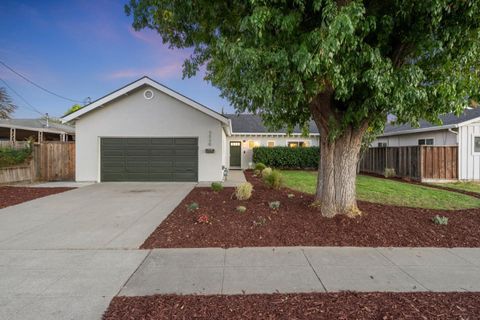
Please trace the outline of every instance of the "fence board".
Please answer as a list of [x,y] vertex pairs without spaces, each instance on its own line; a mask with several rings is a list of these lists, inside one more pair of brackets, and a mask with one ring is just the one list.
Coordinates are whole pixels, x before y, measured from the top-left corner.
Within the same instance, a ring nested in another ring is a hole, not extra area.
[[422,173],[422,179],[449,180],[454,180],[458,179],[458,146],[422,146],[421,149],[423,168]]
[[35,169],[37,180],[44,181],[74,180],[75,176],[75,142],[47,142],[49,143],[36,144],[34,147],[34,157]]
[[393,168],[398,176],[419,180],[421,179],[420,164],[421,157],[419,155],[421,149],[417,146],[408,146],[404,147],[380,147],[368,148],[360,161],[359,167],[361,172],[372,173],[383,175],[386,168]]

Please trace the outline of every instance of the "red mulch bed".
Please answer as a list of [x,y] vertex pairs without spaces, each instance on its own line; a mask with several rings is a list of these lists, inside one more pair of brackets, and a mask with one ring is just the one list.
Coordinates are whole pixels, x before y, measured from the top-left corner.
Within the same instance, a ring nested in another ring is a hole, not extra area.
[[[313,201],[313,196],[287,189],[276,190],[268,189],[259,178],[253,177],[251,172],[246,172],[247,179],[254,185],[254,191],[251,199],[242,202],[233,198],[234,188],[227,188],[217,193],[208,188],[195,188],[182,202],[157,228],[142,245],[141,249],[183,247],[188,248],[207,247],[292,246],[357,246],[380,247],[480,247],[480,209],[473,209],[453,211],[400,207],[364,202],[357,203],[364,214],[354,219],[342,215],[330,219],[322,217],[319,209],[309,206]],[[449,218],[448,225],[436,225],[430,220],[437,214]],[[211,224],[199,224],[194,221],[199,214],[208,214]],[[193,202],[199,203],[199,209],[190,213],[185,206]],[[269,209],[269,202],[277,200],[281,202],[280,208],[276,210]],[[240,213],[235,210],[240,205],[247,207],[246,213]],[[264,225],[255,225],[254,221],[258,222],[265,218]],[[294,194],[295,198],[289,198],[287,194]]]
[[0,188],[0,209],[10,206],[18,204],[38,198],[71,190],[76,188],[57,187],[53,188],[46,188],[24,187],[18,187],[4,186]]
[[342,293],[283,294],[241,295],[184,296],[174,295],[161,295],[138,297],[115,297],[103,317],[104,320],[163,319],[310,319],[462,319],[478,319],[480,314],[480,293],[362,293],[344,292]]

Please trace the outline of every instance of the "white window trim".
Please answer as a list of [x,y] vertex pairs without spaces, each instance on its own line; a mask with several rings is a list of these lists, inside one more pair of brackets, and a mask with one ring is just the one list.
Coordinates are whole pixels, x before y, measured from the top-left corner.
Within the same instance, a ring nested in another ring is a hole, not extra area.
[[433,146],[437,145],[435,143],[435,138],[433,137],[427,137],[423,138],[418,138],[417,141],[417,145],[419,145],[420,147],[419,141],[421,140],[425,140],[426,143],[426,140],[430,139],[433,140],[433,144],[431,145],[424,144],[423,146]]
[[475,140],[476,136],[478,138],[480,138],[480,135],[478,135],[472,134],[472,154],[475,155],[480,155],[480,152],[475,152]]

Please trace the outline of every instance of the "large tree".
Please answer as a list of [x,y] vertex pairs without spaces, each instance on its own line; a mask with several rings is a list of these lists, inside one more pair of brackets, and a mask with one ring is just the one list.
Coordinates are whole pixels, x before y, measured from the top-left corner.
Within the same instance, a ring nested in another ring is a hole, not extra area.
[[216,86],[239,112],[247,111],[261,114],[265,122],[273,128],[303,125],[313,118],[321,132],[321,149],[319,175],[316,197],[320,205],[322,214],[329,217],[339,214],[358,215],[355,193],[356,166],[363,137],[368,130],[381,131],[388,114],[394,114],[399,123],[415,123],[421,118],[438,123],[438,114],[455,111],[460,113],[479,93],[480,0],[375,0],[371,1],[327,0],[252,0],[248,1],[232,0],[131,0],[125,12],[133,17],[134,29],[150,28],[157,31],[172,48],[194,48],[193,55],[184,63],[184,76],[193,76],[201,65],[206,65],[206,79]]
[[0,88],[0,119],[9,119],[16,108],[15,104],[12,101],[5,88],[1,87]]

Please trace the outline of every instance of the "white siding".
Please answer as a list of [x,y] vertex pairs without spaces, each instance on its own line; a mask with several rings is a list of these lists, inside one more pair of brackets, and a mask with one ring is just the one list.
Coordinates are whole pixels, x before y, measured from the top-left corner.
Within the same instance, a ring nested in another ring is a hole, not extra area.
[[379,142],[386,142],[388,146],[394,147],[399,146],[413,146],[418,145],[418,139],[427,139],[434,138],[434,145],[442,146],[450,146],[457,145],[457,135],[447,130],[439,130],[437,131],[425,132],[392,136],[382,137],[378,138],[372,142],[371,146],[377,147]]
[[480,123],[475,123],[466,125],[459,128],[459,176],[460,180],[480,180],[480,154],[474,153],[473,143],[475,136],[480,136]]
[[[100,168],[99,143],[101,137],[198,137],[199,149],[199,162],[198,175],[199,181],[217,181],[222,180],[222,169],[224,146],[222,134],[223,130],[221,122],[157,90],[152,88],[155,94],[153,99],[147,101],[143,95],[145,88],[141,88],[85,115],[76,121],[76,181],[99,181],[100,175]],[[214,148],[215,152],[211,155],[205,152],[205,148]]]
[[258,146],[267,146],[268,141],[274,141],[276,146],[287,146],[288,141],[300,141],[307,142],[309,146],[319,146],[319,137],[317,136],[303,137],[298,135],[296,136],[289,136],[289,137],[285,135],[281,136],[265,136],[259,135],[255,136],[245,135],[238,136],[233,136],[227,137],[226,156],[226,162],[229,166],[230,153],[230,149],[229,147],[230,141],[241,141],[241,153],[242,157],[241,162],[241,169],[247,169],[252,164],[253,150],[249,146],[249,141],[254,141],[258,143]]

